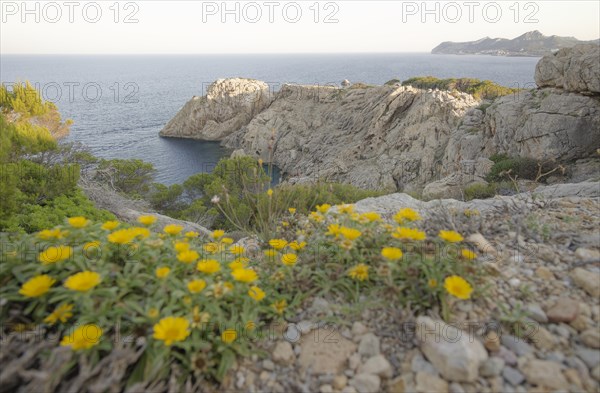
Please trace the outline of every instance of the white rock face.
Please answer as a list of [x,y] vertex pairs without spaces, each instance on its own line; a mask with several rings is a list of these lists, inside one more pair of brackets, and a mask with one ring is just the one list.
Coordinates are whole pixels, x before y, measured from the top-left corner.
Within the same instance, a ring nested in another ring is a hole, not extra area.
[[264,82],[256,80],[239,78],[220,79],[211,84],[207,90],[207,95],[203,97],[195,97],[188,101],[172,120],[161,130],[160,135],[165,136],[216,141],[221,139],[244,126],[258,113],[268,106],[272,99],[268,85]]
[[243,148],[246,153],[261,158],[266,161],[270,159],[289,176],[315,180],[322,179],[341,181],[367,188],[385,187],[394,189],[401,188],[410,183],[426,183],[441,172],[440,162],[451,133],[467,110],[479,104],[472,96],[463,93],[440,91],[425,91],[406,86],[386,86],[340,89],[333,87],[301,86],[285,85],[278,94],[276,100],[247,125],[224,140],[226,147]]
[[422,352],[447,381],[472,382],[478,379],[479,367],[488,357],[487,352],[481,343],[467,333],[441,321],[435,321],[427,317],[418,317],[416,323],[416,338],[420,343]]
[[555,87],[570,91],[582,93],[600,93],[600,46],[593,44],[582,44],[571,48],[565,48],[552,55],[543,57],[537,65],[535,75],[535,80],[538,86],[543,87]]

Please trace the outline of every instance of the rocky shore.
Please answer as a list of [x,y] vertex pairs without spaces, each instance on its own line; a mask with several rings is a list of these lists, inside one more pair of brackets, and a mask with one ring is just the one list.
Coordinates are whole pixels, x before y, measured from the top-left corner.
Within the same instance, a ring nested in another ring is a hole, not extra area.
[[278,93],[271,93],[264,82],[245,79],[218,80],[211,85],[205,97],[191,99],[161,132],[162,136],[217,140],[227,147],[237,149],[236,154],[259,157],[280,167],[284,178],[291,182],[309,182],[320,179],[350,183],[365,188],[380,188],[409,192],[420,192],[431,182],[451,183],[458,181],[463,186],[475,181],[481,181],[490,167],[489,157],[497,153],[554,161],[569,168],[561,182],[586,180],[592,178],[599,167],[594,159],[600,146],[600,66],[596,60],[600,55],[599,45],[587,44],[561,50],[540,60],[535,75],[538,88],[523,91],[491,101],[478,101],[468,94],[455,91],[423,90],[397,84],[378,86],[354,85],[342,87],[284,85]]

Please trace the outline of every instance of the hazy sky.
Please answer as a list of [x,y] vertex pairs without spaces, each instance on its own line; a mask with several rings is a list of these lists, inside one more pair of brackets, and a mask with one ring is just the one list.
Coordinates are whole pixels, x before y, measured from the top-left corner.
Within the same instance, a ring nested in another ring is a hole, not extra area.
[[532,30],[538,30],[547,35],[573,36],[585,40],[600,38],[600,2],[596,1],[426,1],[257,1],[253,2],[243,1],[122,1],[115,4],[114,0],[93,2],[81,1],[27,1],[25,11],[22,1],[2,1],[0,5],[1,18],[0,37],[0,54],[23,53],[47,54],[58,53],[111,53],[126,54],[149,53],[242,53],[427,52],[442,41],[471,41],[485,36],[512,38]]

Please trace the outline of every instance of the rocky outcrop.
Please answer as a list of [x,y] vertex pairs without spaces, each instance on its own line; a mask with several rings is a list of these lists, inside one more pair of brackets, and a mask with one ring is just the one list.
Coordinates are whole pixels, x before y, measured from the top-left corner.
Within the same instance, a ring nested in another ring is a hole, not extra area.
[[437,176],[441,168],[437,167],[443,155],[452,130],[458,125],[465,112],[479,103],[469,95],[456,92],[421,90],[406,86],[355,87],[344,89],[331,87],[299,86],[285,85],[270,107],[258,115],[246,126],[224,140],[225,145],[232,148],[243,148],[246,153],[274,163],[293,181],[308,181],[322,179],[347,182],[365,188],[385,187],[395,189],[404,187],[409,184],[424,183]]
[[569,164],[577,160],[583,163],[577,171],[569,171],[584,181],[594,177],[587,176],[598,161],[597,150],[600,146],[600,105],[598,65],[591,60],[598,57],[598,45],[579,45],[541,59],[535,74],[541,88],[497,98],[492,102],[475,100],[471,95],[454,91],[425,90],[395,85],[373,86],[357,84],[344,88],[313,86],[286,85],[270,100],[267,85],[262,82],[238,79],[217,81],[210,87],[208,96],[191,100],[160,134],[221,141],[223,145],[236,150],[235,156],[250,155],[280,167],[283,178],[292,183],[303,183],[321,180],[345,182],[361,187],[420,192],[428,183],[430,197],[460,197],[465,186],[474,181],[481,182],[493,164],[487,159],[497,153]]
[[213,141],[220,140],[244,126],[258,113],[267,107],[272,99],[268,85],[264,82],[257,80],[238,78],[220,79],[208,86],[206,97],[193,97],[160,132],[161,136],[199,139]]
[[584,44],[569,48],[565,48],[552,55],[546,56],[540,60],[536,68],[535,77],[536,84],[540,87],[552,87],[564,89],[564,90],[586,94],[600,94],[600,46],[593,44]]

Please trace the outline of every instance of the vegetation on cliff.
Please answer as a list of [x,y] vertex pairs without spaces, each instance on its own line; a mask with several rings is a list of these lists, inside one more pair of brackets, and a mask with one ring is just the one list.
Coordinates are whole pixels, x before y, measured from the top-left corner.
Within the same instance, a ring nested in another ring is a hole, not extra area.
[[476,99],[492,99],[503,96],[513,94],[521,90],[521,89],[505,87],[488,80],[482,80],[471,78],[458,78],[440,79],[430,76],[424,77],[413,77],[402,82],[403,87],[409,85],[417,88],[424,89],[455,90],[470,94]]

